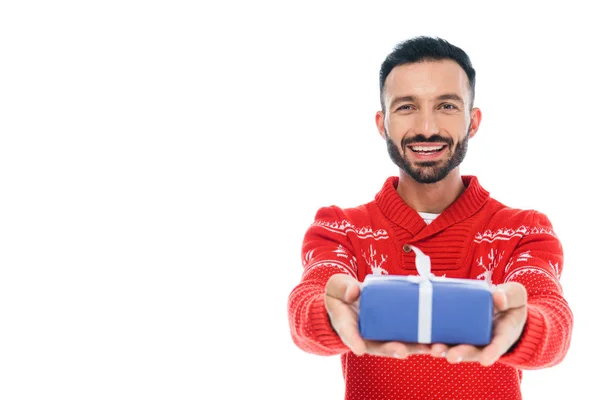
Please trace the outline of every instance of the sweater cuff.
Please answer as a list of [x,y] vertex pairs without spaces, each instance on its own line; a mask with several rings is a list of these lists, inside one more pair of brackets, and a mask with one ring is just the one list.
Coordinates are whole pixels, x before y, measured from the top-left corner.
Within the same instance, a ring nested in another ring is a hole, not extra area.
[[533,306],[527,305],[527,319],[522,333],[520,339],[497,361],[517,367],[529,364],[529,361],[539,352],[539,348],[542,344],[544,340],[545,323],[543,314]]
[[325,295],[318,295],[309,306],[308,315],[313,332],[314,335],[319,343],[328,349],[342,353],[350,350],[343,342],[334,330],[330,323],[329,317],[325,305]]

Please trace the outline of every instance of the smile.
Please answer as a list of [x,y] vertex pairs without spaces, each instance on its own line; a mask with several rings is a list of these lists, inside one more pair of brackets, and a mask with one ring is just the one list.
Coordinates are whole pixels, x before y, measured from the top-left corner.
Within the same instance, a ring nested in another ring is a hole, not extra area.
[[434,145],[428,146],[424,145],[420,145],[410,146],[409,144],[408,148],[416,155],[418,159],[428,159],[435,158],[442,154],[448,146],[446,145]]

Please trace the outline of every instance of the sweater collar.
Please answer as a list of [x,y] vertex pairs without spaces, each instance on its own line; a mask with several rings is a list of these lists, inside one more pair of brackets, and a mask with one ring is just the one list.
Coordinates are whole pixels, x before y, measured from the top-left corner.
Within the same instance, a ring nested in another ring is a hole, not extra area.
[[380,210],[388,219],[412,233],[414,237],[421,232],[428,235],[433,234],[453,224],[466,219],[474,214],[483,207],[484,203],[489,199],[490,195],[479,183],[477,177],[469,175],[461,176],[466,188],[462,194],[428,226],[415,210],[408,206],[396,191],[399,179],[398,175],[387,178],[382,188],[376,196],[375,201]]

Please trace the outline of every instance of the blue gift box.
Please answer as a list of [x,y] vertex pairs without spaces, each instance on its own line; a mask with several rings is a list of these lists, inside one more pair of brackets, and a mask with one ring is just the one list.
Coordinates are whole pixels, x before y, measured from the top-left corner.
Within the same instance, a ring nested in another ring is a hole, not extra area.
[[441,278],[432,276],[426,269],[429,258],[413,247],[416,253],[426,258],[419,267],[419,255],[417,259],[417,267],[421,276],[367,275],[363,283],[359,306],[359,330],[362,337],[369,340],[420,343],[469,344],[480,346],[489,344],[492,336],[493,306],[491,285],[484,281],[468,279]]

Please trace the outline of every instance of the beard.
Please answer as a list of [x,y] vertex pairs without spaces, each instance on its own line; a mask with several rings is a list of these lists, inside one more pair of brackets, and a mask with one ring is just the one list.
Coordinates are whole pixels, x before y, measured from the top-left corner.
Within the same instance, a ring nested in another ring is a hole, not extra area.
[[418,183],[427,184],[435,183],[442,180],[455,168],[460,165],[465,158],[467,153],[469,136],[468,133],[471,127],[470,124],[464,139],[458,141],[454,149],[453,140],[449,138],[443,138],[438,135],[434,135],[427,138],[422,135],[418,135],[407,140],[402,139],[401,148],[404,149],[404,154],[408,151],[412,151],[407,148],[408,144],[420,142],[424,143],[428,142],[433,143],[438,143],[442,142],[448,145],[449,158],[432,161],[420,161],[410,162],[407,158],[403,156],[399,148],[392,140],[386,132],[386,140],[389,156],[396,165]]

